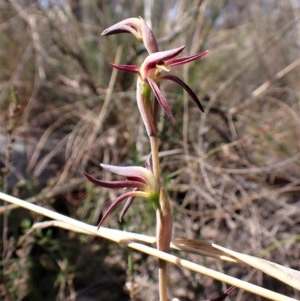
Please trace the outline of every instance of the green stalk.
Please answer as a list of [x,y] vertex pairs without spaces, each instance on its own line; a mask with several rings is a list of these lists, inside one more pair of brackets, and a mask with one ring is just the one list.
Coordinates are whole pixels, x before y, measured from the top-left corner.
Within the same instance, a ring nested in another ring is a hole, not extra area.
[[151,151],[152,161],[153,173],[159,184],[160,180],[160,167],[158,149],[158,140],[157,135],[153,136],[150,136],[150,141]]
[[[162,187],[160,193],[160,198],[159,202],[160,204],[159,208],[156,212],[156,231],[157,249],[161,251],[168,252],[169,250],[170,242],[172,234],[172,213],[170,203],[165,191]],[[155,131],[155,134],[149,137],[150,141],[152,160],[153,172],[156,179],[160,184],[160,166],[158,148],[158,141],[157,132],[158,124],[159,108],[159,104],[156,98],[154,102],[153,113],[153,123]],[[159,281],[159,301],[167,301],[167,266],[166,261],[159,259],[159,269],[158,273]]]

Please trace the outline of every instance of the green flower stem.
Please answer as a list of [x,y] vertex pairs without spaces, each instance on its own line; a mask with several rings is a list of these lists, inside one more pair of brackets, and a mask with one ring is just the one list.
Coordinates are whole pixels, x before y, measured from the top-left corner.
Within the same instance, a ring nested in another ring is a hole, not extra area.
[[162,301],[167,301],[167,262],[163,260],[159,259],[159,268],[158,272],[159,280],[159,300]]
[[[172,212],[169,200],[164,188],[161,188],[160,195],[160,201],[159,199],[160,206],[156,213],[157,220],[156,231],[157,249],[168,253],[172,234],[172,226],[173,222],[172,217]],[[159,110],[159,102],[155,99],[154,103],[153,114],[153,123],[155,131],[155,135],[150,137],[150,142],[152,158],[153,173],[158,182],[160,183],[160,166],[158,150],[158,140],[157,133]],[[166,261],[159,259],[159,269],[158,273],[159,281],[159,301],[167,301],[167,265]]]
[[154,136],[150,136],[150,143],[151,149],[152,161],[153,173],[159,184],[160,180],[160,167],[158,151],[158,139],[156,135]]
[[162,251],[167,252],[169,252],[171,238],[172,236],[172,232],[173,220],[172,211],[168,196],[164,188],[160,188],[160,208],[156,211],[157,221],[156,230],[157,248]]
[[[161,188],[160,193],[160,208],[156,212],[156,237],[157,249],[165,252],[169,252],[171,238],[172,236],[172,231],[173,219],[171,207],[168,197],[164,188]],[[165,261],[159,259],[159,289],[160,301],[167,301],[167,265]]]

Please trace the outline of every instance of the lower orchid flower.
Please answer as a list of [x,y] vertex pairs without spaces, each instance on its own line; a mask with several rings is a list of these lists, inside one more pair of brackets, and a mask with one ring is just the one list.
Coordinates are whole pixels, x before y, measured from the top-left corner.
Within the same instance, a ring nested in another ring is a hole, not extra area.
[[124,216],[135,197],[140,197],[148,199],[151,201],[155,209],[159,208],[160,187],[152,172],[145,168],[136,166],[130,167],[106,165],[107,164],[101,164],[102,167],[116,174],[126,177],[126,180],[116,181],[105,181],[99,180],[93,177],[86,173],[84,173],[85,176],[89,181],[98,186],[112,189],[133,188],[133,190],[129,192],[126,192],[121,195],[108,207],[104,213],[102,218],[98,226],[98,230],[102,224],[107,217],[121,202],[127,199],[127,201],[123,209],[121,214],[120,219]]

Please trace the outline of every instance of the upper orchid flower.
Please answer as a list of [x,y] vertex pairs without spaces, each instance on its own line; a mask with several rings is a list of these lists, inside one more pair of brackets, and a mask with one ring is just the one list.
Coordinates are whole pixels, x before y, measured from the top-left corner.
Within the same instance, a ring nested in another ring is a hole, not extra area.
[[132,33],[139,41],[143,42],[148,52],[149,53],[153,53],[158,51],[158,47],[156,39],[153,33],[146,23],[143,18],[139,17],[140,18],[129,18],[120,22],[119,22],[103,31],[101,35],[103,36],[115,34],[120,33]]
[[141,167],[127,167],[116,166],[101,164],[102,167],[116,174],[126,177],[126,180],[118,181],[104,181],[96,179],[86,173],[83,173],[89,181],[98,186],[108,188],[114,189],[129,188],[134,188],[134,190],[129,192],[125,192],[114,201],[106,210],[97,228],[99,228],[108,215],[116,208],[118,204],[127,199],[127,201],[122,211],[120,218],[121,219],[125,214],[135,197],[142,197],[148,199],[152,202],[155,209],[159,208],[159,204],[160,188],[158,183],[154,176],[150,171],[145,168]]
[[[170,80],[175,82],[184,88],[194,101],[202,112],[204,112],[203,108],[199,100],[196,95],[189,86],[176,76],[168,74],[162,75],[162,71],[169,72],[172,67],[184,64],[200,58],[207,54],[207,50],[192,56],[177,58],[175,58],[178,54],[182,52],[185,47],[185,45],[175,49],[153,53],[148,56],[144,61],[141,66],[142,67],[131,65],[123,65],[111,64],[114,68],[125,71],[133,72],[139,75],[138,81],[138,85],[137,90],[139,89],[143,96],[148,95],[148,87],[150,87],[160,104],[173,123],[174,119],[170,108],[165,98],[161,92],[158,86],[159,83],[164,80]],[[138,91],[137,95],[140,99],[139,91]],[[150,128],[152,126],[150,123]]]

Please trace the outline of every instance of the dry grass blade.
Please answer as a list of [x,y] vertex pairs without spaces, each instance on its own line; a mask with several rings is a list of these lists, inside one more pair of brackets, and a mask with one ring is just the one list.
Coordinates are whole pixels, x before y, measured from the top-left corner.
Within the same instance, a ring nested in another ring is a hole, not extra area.
[[213,247],[224,252],[224,254],[231,256],[269,275],[295,288],[300,290],[300,272],[277,264],[273,262],[270,262],[266,260],[258,258],[248,255],[239,253],[217,245],[212,244]]
[[300,272],[278,264],[262,259],[252,256],[244,254],[239,253],[223,247],[213,244],[201,241],[180,239],[173,240],[173,244],[178,247],[179,250],[192,252],[203,255],[221,259],[246,264],[255,268],[285,283],[299,290],[300,290]]
[[197,254],[203,256],[205,256],[218,259],[233,262],[240,263],[242,262],[232,256],[231,256],[220,250],[215,248],[212,244],[204,241],[198,240],[177,239],[173,239],[172,241],[171,248],[185,252]]

